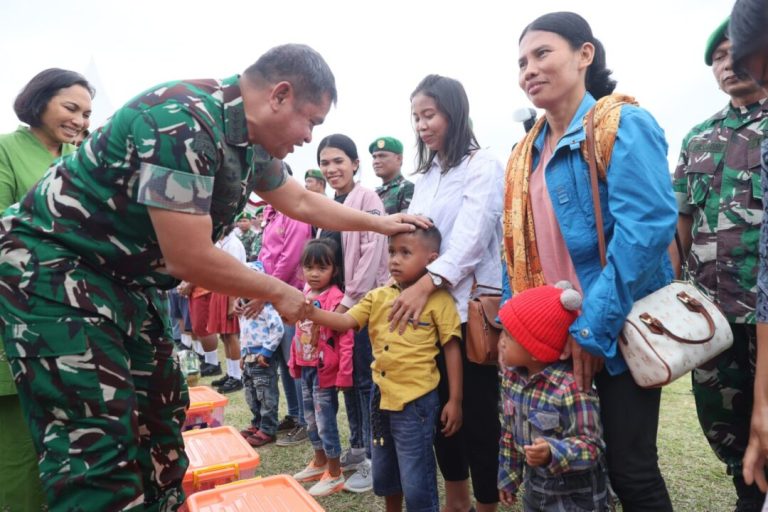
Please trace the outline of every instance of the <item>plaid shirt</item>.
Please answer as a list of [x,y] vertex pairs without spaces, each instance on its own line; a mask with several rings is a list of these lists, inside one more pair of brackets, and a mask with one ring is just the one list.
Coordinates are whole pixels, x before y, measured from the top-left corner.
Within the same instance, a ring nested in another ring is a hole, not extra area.
[[578,390],[569,362],[557,362],[528,379],[523,368],[502,368],[503,414],[499,461],[498,488],[514,494],[520,486],[525,459],[524,446],[533,444],[533,440],[539,437],[544,438],[550,446],[552,456],[549,464],[544,469],[553,475],[569,471],[585,470],[597,464],[605,447],[599,415],[599,401],[594,389],[587,393]]

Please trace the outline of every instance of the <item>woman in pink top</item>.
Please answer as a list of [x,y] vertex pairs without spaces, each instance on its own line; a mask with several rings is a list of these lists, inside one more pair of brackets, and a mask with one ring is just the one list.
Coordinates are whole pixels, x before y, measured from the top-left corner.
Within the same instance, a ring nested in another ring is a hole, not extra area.
[[[343,470],[357,468],[357,472],[346,481],[344,489],[353,492],[364,492],[372,489],[372,480],[370,472],[370,421],[369,408],[372,386],[371,365],[373,358],[368,329],[362,329],[355,334],[353,383],[355,388],[344,393],[350,430],[350,450],[342,455],[341,461]],[[344,297],[335,311],[343,313],[359,301],[367,292],[383,284],[388,279],[387,262],[387,237],[373,232],[338,232],[320,231],[319,236],[333,238],[341,248],[341,253],[336,256],[342,269]],[[326,179],[335,192],[334,200],[348,207],[381,216],[384,212],[383,202],[374,191],[358,184],[353,179],[360,166],[356,145],[349,137],[341,134],[334,134],[324,138],[319,145],[317,155],[318,164]]]

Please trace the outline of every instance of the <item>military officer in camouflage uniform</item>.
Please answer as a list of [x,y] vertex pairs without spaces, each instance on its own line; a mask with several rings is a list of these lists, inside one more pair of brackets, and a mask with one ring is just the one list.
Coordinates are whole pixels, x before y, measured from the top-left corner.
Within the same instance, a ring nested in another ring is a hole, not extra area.
[[[760,147],[768,122],[768,105],[765,94],[750,78],[735,74],[732,67],[726,19],[710,37],[705,54],[706,63],[711,66],[719,86],[730,98],[729,104],[715,115],[692,129],[684,140],[675,176],[675,187],[680,213],[678,227],[685,251],[690,251],[687,261],[696,285],[716,301],[728,318],[734,333],[733,347],[693,373],[693,387],[700,425],[712,448],[732,475],[738,498],[736,511],[761,510],[763,495],[756,486],[746,486],[742,474],[742,460],[748,441],[753,394],[756,344],[755,313],[759,233],[762,216],[762,200],[760,182]],[[671,249],[674,261],[678,261],[677,250]]]
[[279,209],[300,219],[320,221],[331,230],[374,230],[389,234],[413,229],[402,221],[419,221],[407,216],[376,217],[343,207],[288,180],[279,159],[311,139],[313,127],[322,123],[336,97],[334,76],[319,53],[301,44],[273,47],[238,78],[166,82],[143,93],[126,104],[76,152],[49,169],[38,184],[0,219],[0,328],[18,392],[39,457],[41,478],[52,511],[175,510],[185,498],[180,485],[188,464],[180,432],[189,395],[173,357],[169,321],[159,290],[174,287],[181,278],[222,294],[269,300],[289,322],[306,317],[310,307],[299,290],[248,268],[212,244],[222,229],[241,211],[252,190]]
[[393,137],[379,137],[369,145],[369,151],[373,158],[373,166],[375,174],[382,180],[383,184],[375,190],[383,202],[387,215],[407,211],[414,192],[414,184],[403,177],[401,173],[403,146],[401,142]]

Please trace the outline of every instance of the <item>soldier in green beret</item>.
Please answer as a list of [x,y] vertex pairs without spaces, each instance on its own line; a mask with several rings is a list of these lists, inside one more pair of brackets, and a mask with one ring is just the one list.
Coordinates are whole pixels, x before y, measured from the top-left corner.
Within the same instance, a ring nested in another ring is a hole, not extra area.
[[235,221],[237,229],[235,233],[242,243],[246,252],[246,259],[250,260],[253,242],[257,233],[252,228],[252,215],[247,212],[243,212],[236,217]]
[[308,169],[305,174],[305,189],[322,194],[325,194],[326,184],[326,180],[322,173],[319,169]]
[[373,158],[373,166],[375,174],[383,181],[382,185],[375,190],[380,197],[388,214],[403,212],[407,211],[414,191],[414,184],[404,179],[401,173],[403,145],[396,137],[379,137],[369,145],[369,151]]
[[[742,461],[748,442],[753,396],[754,376],[753,371],[756,336],[756,301],[760,226],[763,210],[760,188],[760,148],[768,123],[768,106],[765,93],[747,76],[736,73],[732,65],[731,42],[727,35],[728,22],[727,18],[713,32],[706,45],[704,60],[711,67],[718,86],[731,99],[727,105],[708,119],[692,128],[684,140],[674,178],[674,186],[679,208],[678,232],[682,240],[688,266],[696,285],[715,300],[728,318],[734,335],[734,345],[703,368],[695,369],[692,374],[693,388],[700,425],[715,454],[728,466],[738,497],[736,511],[760,511],[765,495],[754,485],[747,485],[742,474]],[[674,264],[680,259],[674,246],[670,251]]]

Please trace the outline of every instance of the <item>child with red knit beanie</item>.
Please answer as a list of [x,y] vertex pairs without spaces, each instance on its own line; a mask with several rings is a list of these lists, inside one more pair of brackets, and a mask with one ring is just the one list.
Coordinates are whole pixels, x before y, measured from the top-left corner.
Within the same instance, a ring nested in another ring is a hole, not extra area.
[[583,510],[608,511],[607,477],[603,462],[604,445],[599,415],[599,401],[594,390],[580,391],[575,381],[570,361],[560,361],[569,334],[568,329],[579,313],[582,296],[563,280],[555,286],[542,286],[519,293],[506,302],[499,312],[499,317],[504,328],[499,340],[499,356],[502,379],[503,420],[500,447],[498,484],[500,501],[507,505],[514,504],[520,483],[524,482],[523,508],[527,511]]

